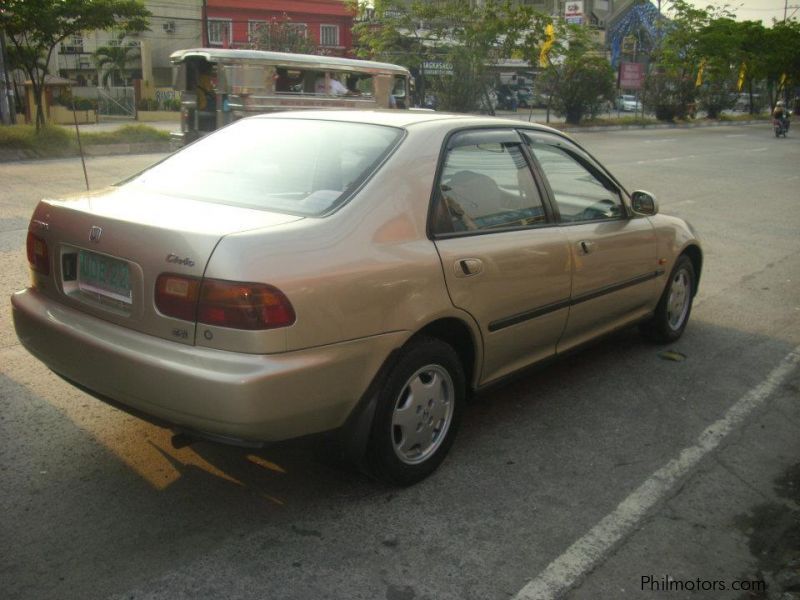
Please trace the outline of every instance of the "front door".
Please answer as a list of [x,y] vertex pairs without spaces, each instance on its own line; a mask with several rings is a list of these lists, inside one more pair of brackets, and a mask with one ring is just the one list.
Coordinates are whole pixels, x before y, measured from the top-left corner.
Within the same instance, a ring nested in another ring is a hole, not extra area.
[[573,272],[570,312],[566,329],[558,347],[560,353],[591,338],[641,318],[650,310],[657,292],[657,282],[663,274],[657,263],[657,240],[649,218],[633,216],[623,202],[622,192],[599,166],[578,147],[561,138],[536,132],[525,132],[537,166],[545,176],[562,231],[568,239]]
[[441,259],[447,287],[454,305],[470,313],[479,325],[484,343],[484,362],[480,383],[488,382],[554,353],[567,319],[571,280],[571,264],[569,244],[564,233],[555,223],[552,212],[542,200],[544,190],[534,182],[527,153],[517,132],[510,129],[461,131],[449,140],[437,184],[432,217],[431,230]]

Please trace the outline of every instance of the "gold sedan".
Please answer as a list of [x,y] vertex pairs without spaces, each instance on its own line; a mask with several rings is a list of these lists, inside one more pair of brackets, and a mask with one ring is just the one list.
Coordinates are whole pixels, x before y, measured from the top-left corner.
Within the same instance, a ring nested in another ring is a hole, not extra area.
[[534,363],[569,350],[616,329],[638,323],[646,334],[662,342],[678,339],[687,324],[702,268],[702,251],[693,230],[682,220],[658,214],[656,200],[647,192],[628,193],[606,169],[571,139],[549,128],[504,120],[427,112],[365,112],[329,111],[276,114],[245,119],[206,137],[121,184],[94,193],[40,201],[31,220],[27,243],[32,285],[11,297],[17,334],[26,348],[62,377],[107,402],[178,431],[185,437],[252,445],[332,431],[347,453],[377,476],[403,486],[420,480],[436,470],[452,444],[467,391],[484,387]]

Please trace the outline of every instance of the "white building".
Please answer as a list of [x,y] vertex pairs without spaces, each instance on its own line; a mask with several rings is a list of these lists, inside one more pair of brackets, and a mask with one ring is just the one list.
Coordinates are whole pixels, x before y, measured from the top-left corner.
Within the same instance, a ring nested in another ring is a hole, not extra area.
[[[73,80],[84,86],[98,86],[102,76],[96,65],[93,55],[99,47],[123,44],[135,48],[136,59],[130,62],[131,79],[142,79],[146,89],[172,85],[172,71],[169,60],[170,55],[174,50],[200,46],[202,26],[202,0],[144,0],[145,5],[152,14],[149,23],[149,30],[135,34],[128,34],[119,42],[120,31],[90,31],[64,40],[57,48],[51,63],[51,73]],[[123,82],[116,81],[117,86]]]

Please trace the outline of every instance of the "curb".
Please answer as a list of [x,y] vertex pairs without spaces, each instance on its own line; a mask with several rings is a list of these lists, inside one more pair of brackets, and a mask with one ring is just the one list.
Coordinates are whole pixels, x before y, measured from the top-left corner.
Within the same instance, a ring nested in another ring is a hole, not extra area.
[[[83,149],[86,156],[103,156],[137,154],[158,153],[167,153],[171,151],[169,141],[163,142],[151,142],[85,145]],[[48,154],[44,155],[33,150],[17,149],[6,149],[0,148],[0,162],[68,158],[81,156],[76,152],[52,155]]]
[[686,129],[716,127],[731,126],[744,126],[762,124],[770,124],[769,120],[749,120],[747,121],[716,121],[689,123],[660,123],[636,125],[619,125],[589,126],[583,127],[579,126],[559,127],[553,127],[566,132],[584,132],[589,133],[593,132],[616,131],[638,130],[645,129]]

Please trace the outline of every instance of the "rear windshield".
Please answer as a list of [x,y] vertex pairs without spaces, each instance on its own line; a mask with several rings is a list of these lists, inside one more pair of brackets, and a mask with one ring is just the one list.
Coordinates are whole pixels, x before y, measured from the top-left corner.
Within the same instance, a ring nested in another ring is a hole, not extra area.
[[342,202],[372,173],[402,137],[402,130],[391,127],[357,123],[294,119],[259,118],[239,121],[198,141],[134,178],[128,184],[156,192],[212,202],[307,216],[319,216],[332,210]]

